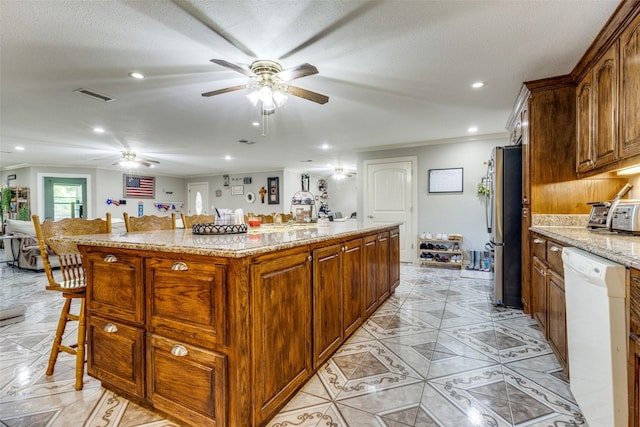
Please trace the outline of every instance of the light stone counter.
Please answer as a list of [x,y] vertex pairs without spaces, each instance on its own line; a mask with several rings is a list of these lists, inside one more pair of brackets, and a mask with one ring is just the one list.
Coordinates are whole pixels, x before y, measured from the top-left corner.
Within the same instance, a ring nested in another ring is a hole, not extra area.
[[266,224],[242,234],[196,235],[189,229],[179,229],[168,231],[128,232],[94,235],[61,237],[60,239],[71,240],[77,243],[93,246],[181,253],[189,254],[235,258],[251,256],[276,250],[291,248],[338,238],[346,238],[398,226],[400,224],[367,224],[354,220],[347,220],[343,222],[331,222],[327,225],[307,224]]
[[532,226],[530,230],[563,243],[583,250],[629,267],[640,269],[640,236],[635,236],[604,231],[591,231],[584,227],[550,226]]

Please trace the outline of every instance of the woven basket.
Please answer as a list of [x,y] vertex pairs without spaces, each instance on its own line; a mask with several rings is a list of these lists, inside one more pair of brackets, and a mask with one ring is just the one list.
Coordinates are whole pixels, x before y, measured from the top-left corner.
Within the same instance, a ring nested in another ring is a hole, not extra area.
[[204,223],[200,224],[194,224],[192,227],[192,233],[200,235],[223,234],[232,234],[247,233],[247,227],[245,224],[227,225],[219,225],[212,223]]

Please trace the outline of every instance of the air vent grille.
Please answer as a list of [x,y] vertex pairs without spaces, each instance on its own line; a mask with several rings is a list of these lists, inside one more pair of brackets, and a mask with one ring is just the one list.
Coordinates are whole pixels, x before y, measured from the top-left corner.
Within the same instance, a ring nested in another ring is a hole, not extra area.
[[73,91],[75,92],[104,102],[110,102],[115,101],[115,98],[112,98],[108,96],[97,93],[97,92],[82,88]]
[[255,141],[254,141],[243,139],[239,140],[238,141],[238,142],[244,144],[251,145],[255,144]]

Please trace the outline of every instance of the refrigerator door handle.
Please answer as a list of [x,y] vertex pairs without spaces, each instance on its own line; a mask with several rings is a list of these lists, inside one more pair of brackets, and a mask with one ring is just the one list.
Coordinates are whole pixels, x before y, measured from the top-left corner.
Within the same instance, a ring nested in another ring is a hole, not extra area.
[[487,165],[487,169],[485,179],[485,215],[487,230],[488,233],[492,233],[493,217],[493,199],[492,201],[493,193],[491,177],[491,171],[493,163],[493,159],[490,159]]

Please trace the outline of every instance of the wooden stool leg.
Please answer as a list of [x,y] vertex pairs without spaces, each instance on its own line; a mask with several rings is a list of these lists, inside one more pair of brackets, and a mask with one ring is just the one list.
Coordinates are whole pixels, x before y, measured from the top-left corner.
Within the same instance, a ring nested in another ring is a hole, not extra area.
[[61,313],[58,324],[56,333],[52,347],[48,365],[46,372],[46,375],[52,375],[54,371],[54,367],[59,353],[60,351],[60,347],[68,319],[68,315],[70,311],[71,302],[71,298],[65,296],[65,301]]
[[84,365],[86,333],[85,300],[83,296],[80,300],[80,309],[78,323],[78,340],[76,358],[76,375],[75,390],[82,390],[83,386]]

